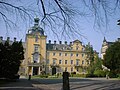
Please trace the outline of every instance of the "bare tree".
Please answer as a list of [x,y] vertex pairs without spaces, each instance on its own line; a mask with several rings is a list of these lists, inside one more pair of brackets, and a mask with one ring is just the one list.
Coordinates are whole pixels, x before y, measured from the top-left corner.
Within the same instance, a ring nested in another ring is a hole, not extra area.
[[[93,17],[94,19],[94,26],[96,26],[100,27],[105,25],[106,26],[107,26],[109,22],[110,16],[114,14],[120,10],[120,0],[82,0],[38,0],[31,2],[30,0],[28,4],[30,4],[32,7],[26,7],[25,5],[21,6],[21,4],[16,4],[14,3],[15,1],[24,3],[21,1],[23,0],[0,0],[0,14],[6,25],[6,27],[11,27],[11,25],[12,25],[16,26],[16,22],[10,18],[9,17],[8,13],[10,13],[12,15],[17,15],[14,17],[18,18],[22,18],[24,20],[33,18],[35,13],[41,20],[41,24],[46,27],[50,30],[59,38],[61,35],[65,37],[78,36],[82,36],[84,35],[80,32],[79,23],[80,20],[76,20],[80,17],[84,17],[82,18],[88,17],[86,18]],[[34,8],[33,7],[37,7],[36,9]]]

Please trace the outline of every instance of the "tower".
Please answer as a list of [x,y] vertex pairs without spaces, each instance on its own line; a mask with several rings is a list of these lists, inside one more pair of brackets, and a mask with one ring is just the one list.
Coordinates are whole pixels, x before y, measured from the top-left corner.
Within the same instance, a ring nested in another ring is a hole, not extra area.
[[110,43],[106,41],[108,40],[105,39],[105,36],[102,44],[101,53],[101,59],[104,59],[104,57],[107,47],[108,49],[108,43]]
[[26,60],[26,63],[25,61],[26,65],[26,69],[25,71],[27,72],[24,72],[28,75],[29,74],[34,75],[38,75],[44,72],[45,72],[45,68],[44,66],[46,58],[46,37],[48,36],[44,35],[44,31],[39,25],[39,18],[34,18],[34,26],[33,26],[29,29],[27,34],[26,35],[26,52],[25,50],[26,54],[25,56]]

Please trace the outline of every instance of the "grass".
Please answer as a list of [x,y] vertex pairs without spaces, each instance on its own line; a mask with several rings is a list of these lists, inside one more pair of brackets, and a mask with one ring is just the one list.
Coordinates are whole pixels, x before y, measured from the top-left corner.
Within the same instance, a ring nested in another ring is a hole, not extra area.
[[49,79],[47,78],[51,79],[55,79],[53,78],[57,79],[55,78],[61,78],[63,76],[59,76],[59,77],[56,75],[37,75],[30,77],[33,79],[38,78],[40,78]]

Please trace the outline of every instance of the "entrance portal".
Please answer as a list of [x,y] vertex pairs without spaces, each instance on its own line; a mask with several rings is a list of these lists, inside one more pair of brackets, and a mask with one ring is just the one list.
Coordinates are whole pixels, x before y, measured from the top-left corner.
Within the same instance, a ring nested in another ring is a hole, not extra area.
[[52,69],[52,75],[56,74],[56,68],[54,66]]
[[37,67],[33,67],[33,75],[38,75],[38,72],[39,68]]

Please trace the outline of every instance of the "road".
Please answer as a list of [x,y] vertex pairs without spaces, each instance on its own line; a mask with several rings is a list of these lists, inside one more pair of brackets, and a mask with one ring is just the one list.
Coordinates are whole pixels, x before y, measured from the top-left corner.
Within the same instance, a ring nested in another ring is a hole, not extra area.
[[[72,78],[68,81],[70,81],[70,90],[120,90],[120,80],[111,80],[113,79],[108,80],[104,78],[86,78],[84,79],[80,78],[82,79],[76,78]],[[32,83],[34,84],[32,85],[37,88],[43,88],[45,90],[62,90],[62,79],[34,79],[32,80],[37,83]]]
[[[0,84],[0,90],[62,90],[62,79],[34,79],[30,80],[30,81],[25,78],[23,79],[22,77],[21,79],[15,82],[10,82],[6,84],[1,86]],[[69,83],[70,81],[70,90],[120,90],[120,80],[116,80],[110,79],[108,80],[104,78],[70,78]]]

